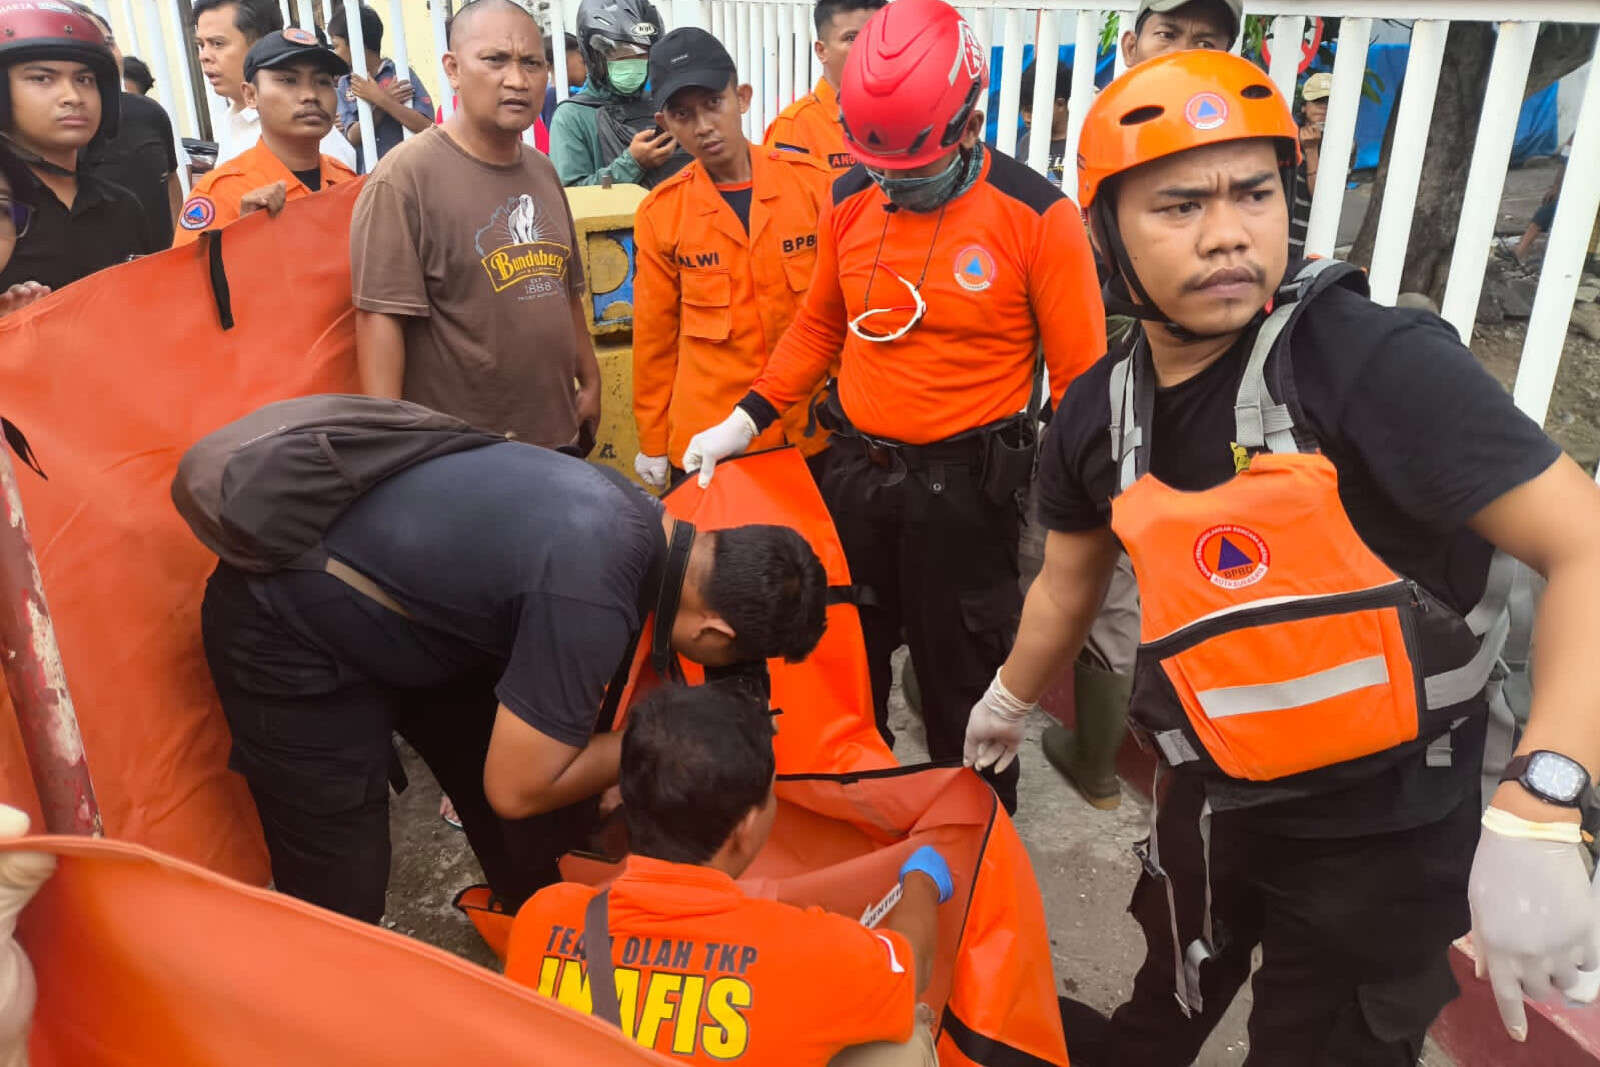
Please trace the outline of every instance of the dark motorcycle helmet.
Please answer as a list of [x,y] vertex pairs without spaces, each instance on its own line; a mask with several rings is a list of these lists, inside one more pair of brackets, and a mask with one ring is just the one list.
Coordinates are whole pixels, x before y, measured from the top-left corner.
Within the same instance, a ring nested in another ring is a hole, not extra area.
[[605,54],[623,45],[633,45],[649,50],[664,34],[664,23],[656,7],[648,0],[582,0],[576,17],[576,32],[580,50],[592,80],[609,87]]
[[[98,136],[108,138],[116,136],[120,113],[121,83],[117,65],[104,34],[95,21],[80,13],[76,6],[56,0],[14,0],[0,7],[0,73],[20,62],[39,59],[77,62],[88,66],[95,75],[102,103]],[[0,77],[0,127],[9,130],[13,125],[9,77]]]

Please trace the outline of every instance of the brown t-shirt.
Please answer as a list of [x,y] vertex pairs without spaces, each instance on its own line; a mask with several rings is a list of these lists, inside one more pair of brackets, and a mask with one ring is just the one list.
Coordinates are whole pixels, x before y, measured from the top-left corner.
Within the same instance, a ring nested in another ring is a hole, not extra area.
[[546,156],[524,146],[519,163],[498,166],[473,158],[437,126],[400,145],[384,157],[361,191],[352,220],[351,247],[354,302],[359,309],[404,317],[406,354],[403,397],[527,442],[554,448],[575,441],[578,428],[574,387],[578,344],[569,300],[583,291],[583,276],[570,211],[555,170]]

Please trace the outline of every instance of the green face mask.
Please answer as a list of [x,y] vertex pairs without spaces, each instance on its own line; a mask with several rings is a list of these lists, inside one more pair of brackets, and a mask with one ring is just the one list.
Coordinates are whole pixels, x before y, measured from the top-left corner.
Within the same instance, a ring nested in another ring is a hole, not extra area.
[[629,58],[607,62],[607,78],[612,88],[621,95],[630,96],[636,93],[644,87],[648,76],[648,58]]

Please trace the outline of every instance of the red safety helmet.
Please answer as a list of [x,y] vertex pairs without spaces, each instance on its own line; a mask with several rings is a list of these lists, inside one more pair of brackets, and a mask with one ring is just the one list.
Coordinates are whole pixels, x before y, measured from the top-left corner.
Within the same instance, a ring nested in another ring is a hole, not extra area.
[[[110,50],[106,36],[95,21],[81,13],[77,5],[55,0],[8,0],[0,4],[0,73],[21,61],[40,59],[72,61],[87,65],[96,76],[102,103],[99,134],[109,138],[116,135],[120,113],[121,84],[116,62]],[[12,109],[8,77],[0,77],[0,121],[10,127]]]
[[863,27],[846,60],[839,93],[840,118],[846,138],[859,162],[878,169],[911,169],[928,164],[957,144],[989,81],[983,46],[966,20],[944,0],[896,0],[876,12]]

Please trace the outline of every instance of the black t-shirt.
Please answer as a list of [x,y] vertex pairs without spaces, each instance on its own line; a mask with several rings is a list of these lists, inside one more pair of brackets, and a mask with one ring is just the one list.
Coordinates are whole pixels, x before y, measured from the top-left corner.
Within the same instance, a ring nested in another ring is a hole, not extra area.
[[296,178],[300,180],[310,191],[315,192],[320,191],[321,181],[321,171],[319,167],[304,171],[292,171]]
[[85,151],[82,165],[100,178],[126,189],[135,195],[145,215],[152,246],[144,251],[155,252],[171,246],[174,224],[168,192],[168,176],[177,170],[175,142],[170,120],[160,103],[143,96],[123,93],[118,133],[114,139],[97,138]]
[[500,702],[537,730],[564,744],[583,747],[591,736],[606,687],[641,625],[640,592],[664,548],[660,503],[612,471],[532,445],[508,442],[426,461],[381,483],[358,500],[329,531],[324,542],[330,553],[377,582],[405,606],[444,662],[464,662],[483,652],[505,664],[495,690]]
[[[1560,451],[1481,367],[1444,321],[1425,311],[1384,308],[1337,286],[1323,293],[1302,315],[1291,342],[1291,373],[1310,431],[1338,471],[1340,498],[1358,535],[1389,565],[1464,614],[1482,597],[1492,548],[1464,525],[1468,519],[1497,498],[1545,471]],[[1117,477],[1109,453],[1109,372],[1120,353],[1105,357],[1071,385],[1045,439],[1039,481],[1039,516],[1050,530],[1075,531],[1107,526]],[[1234,403],[1253,331],[1222,358],[1188,381],[1155,393],[1149,472],[1168,485],[1188,492],[1212,488],[1233,476]],[[1428,769],[1420,753],[1334,803],[1319,797],[1318,811],[1341,811],[1350,827],[1418,825],[1445,814],[1476,782],[1475,759],[1457,757],[1451,770]]]
[[732,208],[740,220],[747,234],[749,234],[752,187],[748,182],[742,185],[732,187],[718,186],[718,191],[727,204]]
[[36,209],[27,233],[18,241],[10,261],[0,273],[0,290],[31,279],[56,290],[90,274],[147,252],[153,244],[143,211],[132,193],[85,170],[78,171],[78,187],[72,208],[65,207],[52,191],[34,176],[33,202]]

